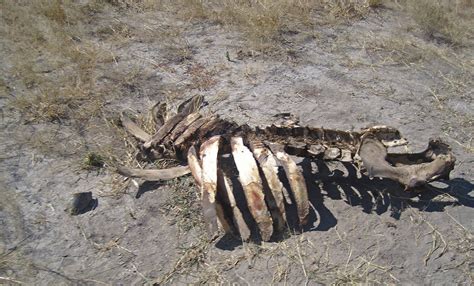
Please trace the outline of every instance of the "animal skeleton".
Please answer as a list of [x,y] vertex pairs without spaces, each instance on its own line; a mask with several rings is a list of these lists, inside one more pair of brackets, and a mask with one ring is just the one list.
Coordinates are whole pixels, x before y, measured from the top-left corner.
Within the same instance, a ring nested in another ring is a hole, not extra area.
[[[144,155],[152,159],[172,156],[187,161],[187,165],[157,170],[132,169],[120,166],[117,171],[124,176],[141,178],[148,181],[167,180],[191,173],[200,189],[200,198],[204,220],[210,234],[215,234],[220,226],[226,233],[238,233],[243,240],[248,240],[252,234],[244,218],[246,209],[239,208],[236,197],[245,197],[246,204],[263,240],[268,241],[274,233],[279,232],[285,228],[287,221],[285,205],[295,203],[300,227],[307,223],[309,212],[308,190],[302,173],[290,155],[322,160],[336,160],[355,164],[370,177],[379,177],[391,179],[404,185],[406,190],[411,190],[416,187],[441,178],[447,178],[454,166],[455,160],[448,145],[438,140],[430,140],[428,148],[420,153],[395,154],[387,153],[387,147],[403,145],[407,143],[398,130],[385,126],[370,127],[357,132],[298,126],[294,124],[280,126],[274,125],[264,128],[251,128],[247,125],[239,126],[233,122],[222,119],[215,115],[205,116],[199,112],[204,100],[201,96],[196,96],[178,106],[178,113],[166,120],[166,104],[156,104],[151,111],[158,130],[154,135],[148,134],[126,116],[122,116],[122,124],[127,131],[139,140]],[[278,174],[279,167],[283,167],[290,189],[285,188]]]

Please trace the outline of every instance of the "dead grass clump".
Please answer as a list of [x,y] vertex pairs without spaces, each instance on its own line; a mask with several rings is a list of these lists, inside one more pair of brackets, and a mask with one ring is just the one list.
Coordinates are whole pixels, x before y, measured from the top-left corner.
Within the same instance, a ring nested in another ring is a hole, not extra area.
[[217,83],[216,79],[214,78],[216,74],[216,71],[212,70],[206,69],[204,65],[200,64],[195,64],[188,67],[187,72],[191,77],[191,88],[200,90],[201,91],[209,90],[211,88]]
[[89,152],[86,156],[83,161],[83,165],[84,169],[88,170],[92,170],[101,168],[105,166],[105,160],[103,156],[94,152]]
[[377,7],[381,5],[381,0],[337,0],[335,1],[327,1],[327,7],[331,15],[336,18],[341,19],[361,18],[369,12],[369,8],[373,8]]
[[8,59],[13,65],[12,70],[18,86],[16,96],[11,101],[12,106],[26,116],[28,122],[36,122],[47,121],[60,122],[67,119],[90,118],[97,109],[89,107],[97,104],[100,99],[101,93],[96,86],[97,64],[111,61],[110,53],[102,50],[100,46],[90,41],[83,39],[86,32],[82,25],[85,15],[80,14],[78,4],[65,1],[36,1],[32,2],[18,1],[5,1],[4,10],[0,19],[3,24],[0,32],[9,42],[10,55]]
[[155,37],[159,37],[163,41],[164,45],[163,53],[168,60],[175,63],[181,63],[192,58],[193,54],[192,46],[190,44],[183,35],[185,31],[184,32],[184,28],[168,25],[163,28],[158,30]]
[[[206,238],[201,237],[195,241],[190,244],[191,245],[182,246],[180,255],[178,259],[174,262],[173,268],[155,281],[152,285],[163,285],[172,283],[173,279],[181,276],[185,276],[190,275],[194,268],[202,268],[206,263],[207,254],[208,250],[211,245]],[[208,279],[211,277],[207,277]]]
[[55,1],[51,1],[44,3],[44,6],[40,7],[45,16],[51,20],[56,22],[60,24],[65,24],[67,19],[66,13],[62,5],[62,1],[60,0],[53,0]]
[[454,10],[452,6],[446,5],[438,1],[426,0],[409,0],[407,3],[408,10],[414,19],[425,34],[431,38],[443,38],[446,42],[457,45],[462,44],[463,39],[466,35],[466,31],[464,25]]
[[201,215],[197,197],[198,192],[191,177],[185,177],[183,178],[177,179],[168,184],[168,186],[171,190],[171,194],[166,202],[165,202],[163,210],[170,218],[172,224],[176,224],[181,232],[186,232],[194,228],[198,228],[198,231],[204,230],[201,219]]
[[[172,281],[174,277],[185,276],[191,273],[194,268],[200,268],[204,266],[207,258],[207,253],[209,248],[212,244],[207,237],[204,226],[201,219],[201,213],[197,198],[198,191],[191,177],[183,177],[169,182],[167,187],[171,189],[171,194],[163,206],[163,211],[170,220],[170,224],[176,224],[179,231],[177,240],[185,239],[180,247],[181,251],[179,258],[175,260],[173,268],[157,280],[155,284],[159,285],[166,284]],[[196,236],[191,243],[186,243],[186,239],[192,229]]]
[[27,94],[19,96],[11,101],[11,106],[22,112],[26,123],[49,122],[59,123],[72,118],[80,120],[88,120],[90,116],[98,114],[101,104],[101,100],[97,99],[91,98],[89,93],[87,93],[81,88],[67,86],[63,88],[53,87],[47,87],[38,91],[40,94]]
[[382,5],[382,0],[368,0],[367,2],[368,6],[374,8],[378,7]]
[[411,39],[404,35],[395,35],[388,37],[379,37],[370,36],[369,40],[365,43],[364,48],[368,51],[375,53],[380,57],[380,64],[394,64],[392,63],[408,65],[420,63],[433,55],[428,48],[420,47]]
[[249,42],[254,49],[261,51],[273,50],[286,41],[287,36],[311,32],[313,28],[331,18],[344,19],[363,16],[372,8],[380,6],[382,0],[254,0],[182,0],[173,2],[164,1],[160,2],[159,8],[175,11],[186,19],[209,20],[237,30],[243,33],[245,40]]
[[312,25],[311,14],[321,7],[321,0],[258,0],[235,0],[231,1],[217,0],[193,0],[191,1],[182,1],[179,5],[181,15],[188,18],[203,19],[207,19],[228,26],[233,27],[243,32],[247,40],[258,48],[263,49],[268,48],[276,43],[280,38],[282,33],[289,32],[297,32],[302,25],[307,27]]
[[[106,3],[116,6],[123,9],[134,9],[139,11],[143,11],[155,8],[157,7],[160,1],[152,0],[105,0]],[[96,0],[92,2],[102,2]]]
[[97,36],[98,36],[103,39],[115,42],[120,43],[126,42],[134,36],[134,32],[132,27],[131,27],[125,23],[120,21],[121,20],[116,20],[116,22],[106,26],[102,27],[99,28],[96,32]]

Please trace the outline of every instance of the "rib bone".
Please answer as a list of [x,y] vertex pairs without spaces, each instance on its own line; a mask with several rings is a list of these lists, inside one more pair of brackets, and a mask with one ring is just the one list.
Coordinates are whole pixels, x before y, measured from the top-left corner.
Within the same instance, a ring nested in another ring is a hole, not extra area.
[[300,226],[304,226],[307,222],[307,218],[309,213],[308,193],[305,181],[303,176],[301,172],[298,168],[296,164],[290,157],[287,153],[283,151],[283,147],[280,145],[270,143],[269,146],[285,170],[292,191],[296,202]]
[[269,214],[264,198],[263,188],[257,165],[250,151],[243,143],[243,139],[240,137],[232,137],[231,140],[232,154],[239,173],[239,180],[243,188],[249,209],[259,228],[263,241],[269,241],[273,231],[272,220]]
[[125,127],[128,132],[138,139],[143,142],[145,142],[151,139],[151,135],[146,132],[143,130],[135,123],[129,118],[126,115],[122,114],[121,119],[121,120],[123,127]]
[[204,117],[199,119],[194,122],[180,135],[176,139],[174,143],[175,145],[180,146],[192,137],[198,129],[208,122],[209,122],[214,119],[212,118],[208,118]]
[[217,157],[219,146],[220,136],[215,136],[202,144],[200,151],[200,155],[202,162],[202,173],[201,180],[202,178],[201,193],[202,195],[201,200],[204,218],[208,231],[211,236],[217,232],[217,223],[216,216],[217,218],[216,205],[217,179]]
[[[200,165],[199,158],[197,157],[196,150],[194,146],[191,146],[188,151],[187,159],[188,161],[189,168],[194,178],[197,185],[201,188],[203,184],[202,183],[202,169]],[[200,199],[201,199],[203,195],[201,192],[201,195]]]
[[261,168],[270,190],[272,197],[270,200],[267,195],[265,197],[269,206],[273,213],[273,217],[276,221],[276,227],[279,232],[284,229],[287,222],[286,220],[286,216],[284,200],[284,187],[282,183],[278,177],[278,166],[274,156],[260,141],[250,141],[250,148],[252,151],[254,156],[258,162]]
[[250,230],[247,225],[243,218],[243,216],[240,210],[237,206],[234,194],[233,193],[231,183],[229,178],[225,175],[224,170],[218,169],[218,191],[225,192],[229,201],[230,206],[232,210],[234,223],[243,241],[247,241],[250,237]]
[[122,166],[117,168],[117,172],[123,176],[137,178],[141,178],[147,181],[152,181],[169,180],[183,176],[188,174],[191,172],[188,166],[182,166],[165,169],[155,169],[151,170],[137,169],[133,169]]
[[196,112],[199,108],[203,100],[202,96],[196,96],[187,101],[180,106],[180,112],[171,118],[163,124],[158,131],[154,134],[152,138],[146,141],[143,146],[147,149],[151,147],[161,143],[161,142],[173,129],[179,123],[190,114]]
[[193,123],[200,118],[200,114],[196,112],[194,112],[185,117],[181,122],[177,124],[173,130],[168,136],[168,137],[164,140],[174,142],[176,139],[178,137]]

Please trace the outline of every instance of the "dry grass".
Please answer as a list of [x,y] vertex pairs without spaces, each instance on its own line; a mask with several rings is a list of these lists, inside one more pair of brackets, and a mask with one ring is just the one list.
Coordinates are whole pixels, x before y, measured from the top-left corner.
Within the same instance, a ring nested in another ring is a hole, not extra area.
[[177,11],[184,19],[209,20],[242,33],[245,40],[257,51],[273,51],[287,41],[289,36],[301,33],[311,35],[313,30],[317,29],[319,25],[341,18],[346,19],[364,15],[372,8],[379,7],[381,0],[340,0],[336,1],[318,0],[218,0],[191,0],[189,1],[175,1],[166,4],[162,3],[161,8]]
[[[183,27],[168,27],[154,31],[145,28],[140,31],[119,19],[99,22],[99,16],[112,7],[120,12],[175,11],[186,19],[207,19],[242,32],[246,40],[256,49],[271,50],[288,41],[288,37],[297,34],[311,33],[327,21],[327,17],[346,19],[366,15],[371,8],[381,6],[382,0],[339,0],[335,1],[313,0],[244,0],[223,1],[219,0],[165,1],[137,0],[90,1],[81,4],[73,1],[20,1],[2,0],[2,12],[0,34],[9,41],[10,61],[13,65],[13,75],[3,89],[8,89],[13,81],[16,85],[12,106],[21,112],[27,122],[61,122],[74,119],[86,121],[99,115],[103,105],[112,93],[120,93],[114,84],[98,83],[98,78],[106,75],[123,81],[123,72],[109,72],[117,60],[112,48],[96,40],[101,39],[112,45],[119,45],[133,40],[137,37],[141,40],[164,40],[169,59],[176,63],[192,59],[192,47],[181,37]],[[418,1],[406,0],[407,8],[422,30],[431,37],[440,35],[451,43],[460,44],[470,31],[466,17],[460,14],[464,7],[448,5],[428,0]],[[196,82],[196,88],[207,90],[214,82],[208,81]],[[406,62],[418,61],[423,55],[417,55]],[[134,75],[132,81],[144,75]],[[126,77],[134,73],[126,70]],[[127,81],[128,86],[134,86]]]
[[370,8],[375,8],[381,5],[381,0],[338,0],[336,1],[326,1],[326,4],[329,9],[330,14],[334,17],[337,18],[347,19],[360,18],[366,15],[370,10]]
[[[164,40],[169,61],[181,62],[192,58],[192,47],[181,37],[183,27],[168,27],[155,31],[144,29],[140,31],[120,20],[97,22],[100,15],[109,8],[139,13],[148,11],[167,10],[177,11],[186,19],[207,19],[242,32],[246,40],[257,50],[267,51],[277,48],[292,35],[302,33],[312,33],[320,24],[327,23],[327,17],[346,19],[365,15],[370,9],[381,5],[381,0],[341,0],[335,1],[313,0],[280,0],[276,1],[262,0],[239,0],[147,1],[118,0],[110,1],[91,1],[81,4],[71,1],[18,1],[2,0],[3,7],[1,35],[9,40],[10,60],[13,65],[14,76],[7,82],[14,82],[16,86],[12,106],[22,113],[26,122],[62,122],[66,120],[86,121],[99,115],[105,102],[112,93],[120,93],[113,81],[109,84],[98,83],[98,78],[106,76],[123,81],[125,76],[127,86],[134,88],[133,81],[144,76],[130,71],[113,72],[117,59],[113,50],[107,45],[98,43],[97,39],[101,39],[112,45],[121,45],[137,37],[143,40],[159,39]],[[461,43],[466,35],[465,23],[455,14],[459,9],[431,1],[407,1],[408,9],[423,31],[432,37],[439,33],[451,43]],[[206,90],[214,84],[207,72],[205,80],[195,81],[195,88]],[[422,55],[416,55],[407,62],[418,61]],[[197,69],[190,69],[191,74],[196,74]]]
[[208,69],[201,64],[195,64],[188,67],[186,72],[191,78],[191,83],[190,88],[199,90],[200,91],[204,91],[208,90],[214,86],[217,82],[215,78],[217,71]]
[[184,177],[172,181],[167,184],[171,190],[171,194],[163,206],[163,211],[169,216],[171,224],[176,224],[181,232],[187,232],[195,228],[200,233],[204,231],[204,226],[201,219],[201,213],[198,201],[197,199],[199,190],[197,189],[193,180],[191,177]]
[[272,44],[279,39],[281,33],[293,31],[298,29],[297,27],[303,25],[309,26],[311,24],[310,17],[315,8],[319,6],[320,2],[311,0],[303,1],[282,0],[272,1],[267,0],[261,1],[246,1],[242,0],[226,1],[201,1],[189,1],[191,7],[186,13],[191,17],[208,19],[224,25],[234,27],[243,32],[248,40],[257,46],[264,48]]
[[105,52],[96,44],[83,38],[85,31],[83,26],[86,15],[80,12],[81,8],[72,3],[64,4],[60,1],[36,1],[31,3],[24,1],[3,1],[2,26],[1,34],[9,40],[10,60],[13,64],[14,78],[18,86],[22,87],[12,102],[13,107],[23,112],[27,121],[59,121],[72,118],[79,114],[83,114],[85,118],[95,114],[96,110],[93,106],[100,107],[101,95],[95,83],[98,63],[111,61],[110,55]]
[[413,18],[426,35],[431,38],[438,38],[455,45],[460,45],[464,43],[464,39],[469,36],[469,30],[472,30],[472,19],[472,14],[463,15],[460,11],[463,10],[472,12],[472,4],[467,2],[463,4],[459,1],[449,1],[417,0],[407,0],[407,6],[408,10]]

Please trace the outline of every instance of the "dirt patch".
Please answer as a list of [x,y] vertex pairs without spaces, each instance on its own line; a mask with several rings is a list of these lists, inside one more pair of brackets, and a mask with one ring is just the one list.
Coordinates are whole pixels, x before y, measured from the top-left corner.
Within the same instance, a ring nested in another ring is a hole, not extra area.
[[[102,4],[90,1],[79,14],[72,13],[75,6],[41,6],[39,28],[14,34],[15,26],[32,22],[12,22],[6,12],[2,17],[0,53],[5,63],[1,66],[0,91],[1,121],[0,198],[0,281],[4,283],[49,284],[174,284],[219,282],[244,284],[363,283],[431,284],[436,283],[472,284],[473,212],[473,91],[472,32],[468,30],[461,45],[440,39],[452,35],[444,33],[428,35],[408,10],[392,5],[341,10],[332,9],[331,19],[321,18],[324,13],[311,10],[294,27],[283,21],[265,35],[264,47],[246,39],[252,23],[223,22],[206,14],[199,16],[162,7]],[[387,124],[398,128],[409,141],[411,151],[423,150],[429,137],[440,137],[451,145],[458,160],[450,181],[442,182],[418,195],[409,195],[393,182],[368,180],[350,181],[343,166],[312,163],[313,174],[307,182],[314,208],[314,224],[301,234],[287,233],[282,241],[258,244],[245,243],[226,237],[213,242],[207,241],[195,197],[196,188],[189,177],[168,183],[142,184],[139,188],[115,174],[112,167],[118,163],[138,167],[132,141],[116,126],[119,113],[124,110],[144,125],[149,124],[147,111],[157,101],[172,102],[202,93],[210,105],[206,108],[240,123],[261,126],[272,124],[277,113],[290,112],[305,125],[354,130],[374,124]],[[77,216],[70,216],[65,209],[73,193],[90,191],[98,201],[96,209]],[[104,157],[103,167],[85,168],[84,163],[91,153]],[[52,39],[66,39],[68,44],[63,48]],[[29,51],[23,37],[34,37]],[[472,6],[465,6],[461,12],[472,16]],[[23,50],[16,50],[18,42]]]

